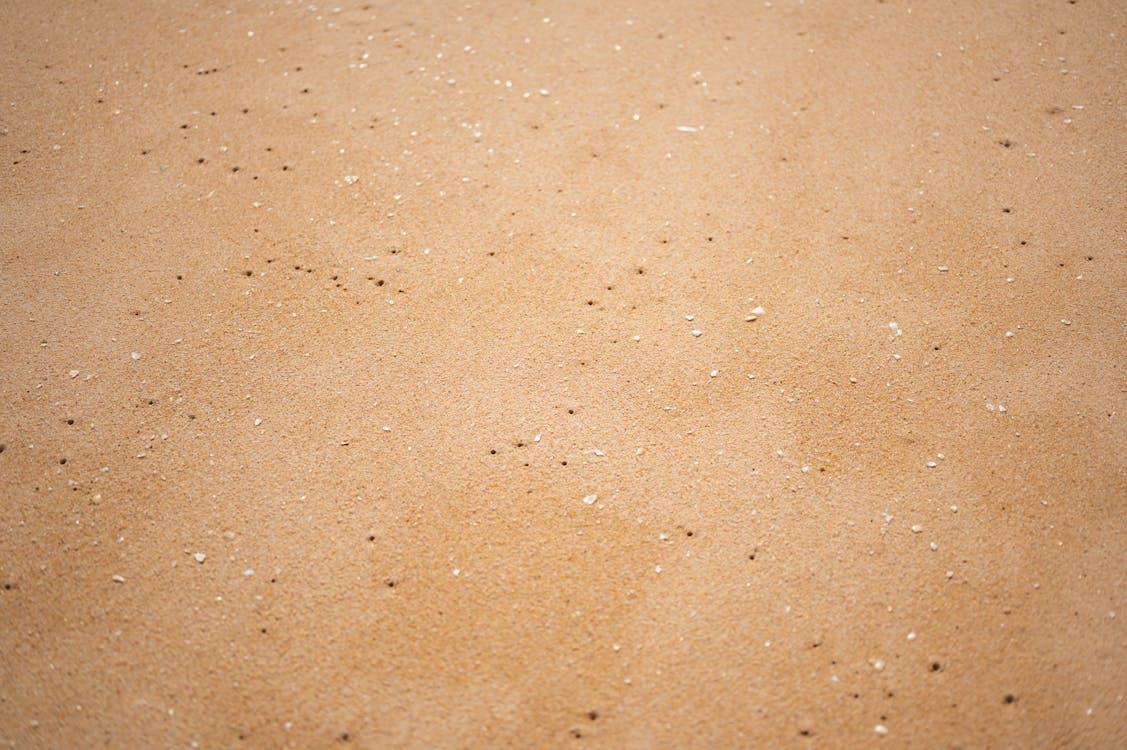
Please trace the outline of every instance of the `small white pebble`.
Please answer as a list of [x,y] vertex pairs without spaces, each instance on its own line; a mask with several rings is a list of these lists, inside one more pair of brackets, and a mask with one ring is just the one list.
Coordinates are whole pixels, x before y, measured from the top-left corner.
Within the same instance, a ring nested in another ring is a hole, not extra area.
[[929,544],[931,551],[937,551],[938,549],[938,544],[934,542],[933,542]]
[[703,332],[702,331],[697,329],[692,329],[691,334],[695,337],[699,337],[701,336]]
[[591,505],[595,503],[598,498],[597,494],[591,494],[584,497],[583,500],[584,504]]
[[947,266],[939,266],[938,269],[941,272],[948,272],[948,270],[949,270]]
[[255,418],[254,420],[254,424],[255,426],[259,426],[262,424],[262,420],[259,418]]
[[138,352],[132,352],[131,354],[131,358],[136,361],[140,359],[142,355]]
[[642,340],[640,335],[635,335],[632,337],[635,342]]
[[457,568],[454,568],[452,572],[455,577],[460,576],[461,571]]
[[914,524],[916,525],[912,525],[910,529],[912,533],[919,533],[923,531],[923,527],[918,524]]
[[716,370],[712,370],[710,373],[710,377],[714,378],[718,376],[720,371]]
[[954,576],[954,571],[950,570],[948,570],[945,575],[947,579],[952,579]]
[[909,632],[907,635],[907,640],[912,641],[916,640],[916,636],[917,637],[915,632]]
[[1005,333],[1005,337],[1010,338],[1014,337],[1014,335],[1015,335],[1013,331],[1006,331]]
[[766,310],[760,306],[758,306],[752,310],[751,314],[756,316],[765,314]]
[[79,370],[75,370],[73,369],[69,371],[69,377],[73,379],[79,375]]
[[246,577],[251,577],[255,574],[253,569],[247,569],[243,571],[243,575]]
[[686,321],[692,321],[695,319],[695,315],[687,314],[684,316]]
[[201,552],[196,552],[193,556],[197,563],[202,564],[206,559],[206,555]]
[[112,575],[112,581],[119,584],[123,584],[125,581],[124,577],[120,575]]
[[883,736],[887,735],[889,730],[883,724],[879,724],[874,727],[874,732],[879,735]]
[[655,567],[655,573],[656,573],[660,574],[662,571],[662,569],[660,565],[656,566]]
[[926,465],[927,465],[928,468],[936,468],[938,464],[934,461],[928,461]]

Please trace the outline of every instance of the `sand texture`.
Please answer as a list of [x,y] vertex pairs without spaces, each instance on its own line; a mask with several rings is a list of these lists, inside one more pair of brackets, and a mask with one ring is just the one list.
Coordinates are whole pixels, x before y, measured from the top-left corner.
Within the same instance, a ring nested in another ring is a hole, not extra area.
[[1125,5],[1109,0],[706,2],[30,2],[0,1],[0,748],[1127,748],[1127,350]]

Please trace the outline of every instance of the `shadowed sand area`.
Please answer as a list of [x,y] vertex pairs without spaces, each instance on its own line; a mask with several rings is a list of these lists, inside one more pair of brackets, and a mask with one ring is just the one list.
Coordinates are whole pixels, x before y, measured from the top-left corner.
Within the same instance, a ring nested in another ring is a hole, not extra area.
[[420,2],[0,2],[0,709],[0,748],[748,748],[765,747],[1110,748],[1127,746],[1125,321],[1124,7],[1114,2]]

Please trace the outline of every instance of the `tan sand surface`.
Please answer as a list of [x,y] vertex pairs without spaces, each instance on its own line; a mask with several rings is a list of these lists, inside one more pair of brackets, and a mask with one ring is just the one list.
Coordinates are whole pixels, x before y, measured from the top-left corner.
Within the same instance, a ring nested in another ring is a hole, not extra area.
[[758,748],[764,747],[1127,748],[1127,380],[1125,5],[1102,1],[396,2],[24,2],[1,0],[0,14],[0,746],[26,748]]

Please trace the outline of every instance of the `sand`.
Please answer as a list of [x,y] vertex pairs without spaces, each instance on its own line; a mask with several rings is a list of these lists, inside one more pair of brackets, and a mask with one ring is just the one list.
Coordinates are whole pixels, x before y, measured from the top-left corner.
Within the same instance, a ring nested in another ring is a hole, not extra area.
[[1127,587],[1125,485],[1124,43],[1127,15],[1119,2],[657,2],[25,3],[2,3],[0,243],[0,747],[702,748],[769,747],[1110,748],[1127,746]]

